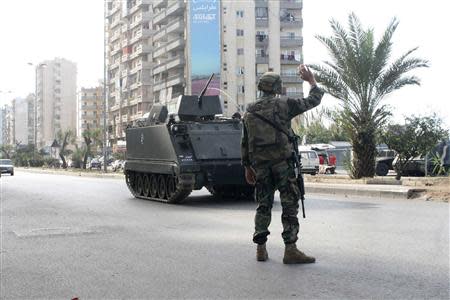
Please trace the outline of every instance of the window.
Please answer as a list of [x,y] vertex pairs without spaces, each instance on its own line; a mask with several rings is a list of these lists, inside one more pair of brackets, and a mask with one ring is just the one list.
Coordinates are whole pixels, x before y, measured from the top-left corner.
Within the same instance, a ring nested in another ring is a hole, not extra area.
[[238,93],[243,94],[245,93],[245,89],[244,85],[239,85],[238,88]]
[[244,67],[238,67],[237,70],[237,75],[244,75]]
[[258,7],[256,8],[255,9],[255,15],[256,19],[268,19],[268,8],[266,7]]
[[242,29],[237,29],[236,31],[236,35],[239,36],[243,36],[244,34],[244,30]]
[[244,53],[244,49],[242,48],[238,48],[237,51],[237,55],[243,55]]
[[242,18],[243,18],[244,15],[244,11],[240,10],[236,11],[236,16]]

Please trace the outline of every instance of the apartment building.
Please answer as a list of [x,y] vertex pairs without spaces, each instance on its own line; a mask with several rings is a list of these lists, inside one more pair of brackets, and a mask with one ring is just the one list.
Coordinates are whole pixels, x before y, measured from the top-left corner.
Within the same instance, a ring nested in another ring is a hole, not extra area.
[[222,22],[221,26],[222,44],[222,54],[221,87],[229,96],[224,102],[225,113],[229,115],[237,110],[244,111],[249,103],[254,102],[257,96],[257,83],[261,75],[265,72],[271,70],[280,74],[283,81],[283,94],[292,97],[303,97],[302,81],[297,74],[297,67],[302,61],[302,47],[303,43],[302,32],[302,0],[282,0],[278,1],[262,0],[244,1],[222,0]]
[[13,138],[14,134],[13,113],[12,106],[10,105],[5,105],[0,109],[1,129],[1,139],[0,144],[5,145],[14,145],[14,140]]
[[77,137],[81,138],[83,131],[87,129],[97,129],[103,127],[103,89],[100,85],[99,87],[89,88],[81,88],[78,94],[78,124]]
[[[32,142],[32,135],[31,137],[31,141],[29,139],[29,127],[33,128],[33,124],[29,124],[28,118],[29,114],[28,99],[22,98],[15,98],[12,102],[12,140],[16,143],[23,145],[27,145],[29,142]],[[33,114],[33,110],[29,113]]]
[[38,148],[46,147],[50,146],[59,130],[71,130],[76,133],[76,125],[77,97],[76,93],[77,69],[76,64],[63,58],[56,58],[53,60],[48,60],[40,63],[37,69],[37,86],[36,117],[37,115],[36,130],[37,144]]
[[109,0],[106,4],[106,12],[107,24],[105,29],[107,34],[107,41],[108,78],[107,85],[110,133],[110,141],[114,143],[125,138],[125,130],[127,125],[142,116],[143,112],[148,111],[151,106],[153,98],[152,89],[152,45],[151,36],[152,30],[151,22],[153,15],[151,4],[155,2],[151,0]]
[[187,40],[188,25],[187,8],[188,4],[184,1],[174,0],[158,0],[153,2],[153,28],[154,34],[152,38],[154,47],[153,60],[154,99],[155,103],[162,103],[169,106],[169,111],[174,109],[178,97],[185,93],[190,93],[190,85],[187,84],[190,80]]

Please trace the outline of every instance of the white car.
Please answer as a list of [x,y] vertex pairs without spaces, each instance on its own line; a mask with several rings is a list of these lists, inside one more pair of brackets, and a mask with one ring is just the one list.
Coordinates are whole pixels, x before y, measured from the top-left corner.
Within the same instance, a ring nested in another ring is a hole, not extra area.
[[0,159],[0,173],[8,173],[12,176],[14,176],[14,167],[12,161],[9,159]]
[[312,150],[308,147],[299,146],[299,152],[301,160],[302,166],[302,173],[308,173],[306,174],[316,175],[319,171],[319,157],[316,151]]

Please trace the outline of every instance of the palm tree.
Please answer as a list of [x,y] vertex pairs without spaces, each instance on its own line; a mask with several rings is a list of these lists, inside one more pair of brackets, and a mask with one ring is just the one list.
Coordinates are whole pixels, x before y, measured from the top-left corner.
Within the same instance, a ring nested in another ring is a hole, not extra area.
[[101,129],[90,129],[88,125],[87,130],[83,131],[82,136],[84,140],[86,147],[85,152],[84,150],[84,155],[82,168],[86,170],[87,161],[88,157],[93,154],[92,153],[91,148],[91,144],[95,145],[93,146],[100,145],[102,142],[102,133]]
[[408,85],[420,85],[420,78],[408,74],[410,70],[429,66],[428,60],[412,57],[417,48],[412,49],[393,61],[389,63],[392,47],[392,37],[398,25],[398,21],[394,18],[386,29],[380,41],[375,45],[373,28],[365,29],[355,14],[351,13],[348,18],[348,30],[344,29],[339,22],[331,19],[330,23],[334,34],[330,37],[320,36],[315,37],[327,47],[331,57],[331,61],[324,61],[324,65],[311,65],[317,79],[328,93],[340,100],[341,108],[339,118],[353,146],[352,174],[353,178],[373,177],[375,173],[376,141],[377,130],[385,124],[391,113],[387,105],[382,103],[383,98],[394,91]]
[[71,153],[73,152],[66,147],[75,143],[75,141],[76,137],[73,131],[69,129],[70,130],[64,130],[66,131],[59,130],[56,135],[56,139],[61,146],[60,150],[59,155],[62,161],[62,168],[66,169],[68,166],[65,157]]

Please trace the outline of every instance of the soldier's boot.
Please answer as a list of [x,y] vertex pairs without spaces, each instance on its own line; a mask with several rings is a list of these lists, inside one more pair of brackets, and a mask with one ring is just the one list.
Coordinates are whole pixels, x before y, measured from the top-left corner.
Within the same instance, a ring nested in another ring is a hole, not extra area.
[[284,264],[299,264],[314,263],[316,258],[308,256],[302,252],[297,249],[296,244],[286,244],[284,256],[283,261]]
[[256,257],[257,261],[264,261],[268,260],[268,253],[266,249],[266,244],[263,244],[259,245],[258,243],[257,248]]

